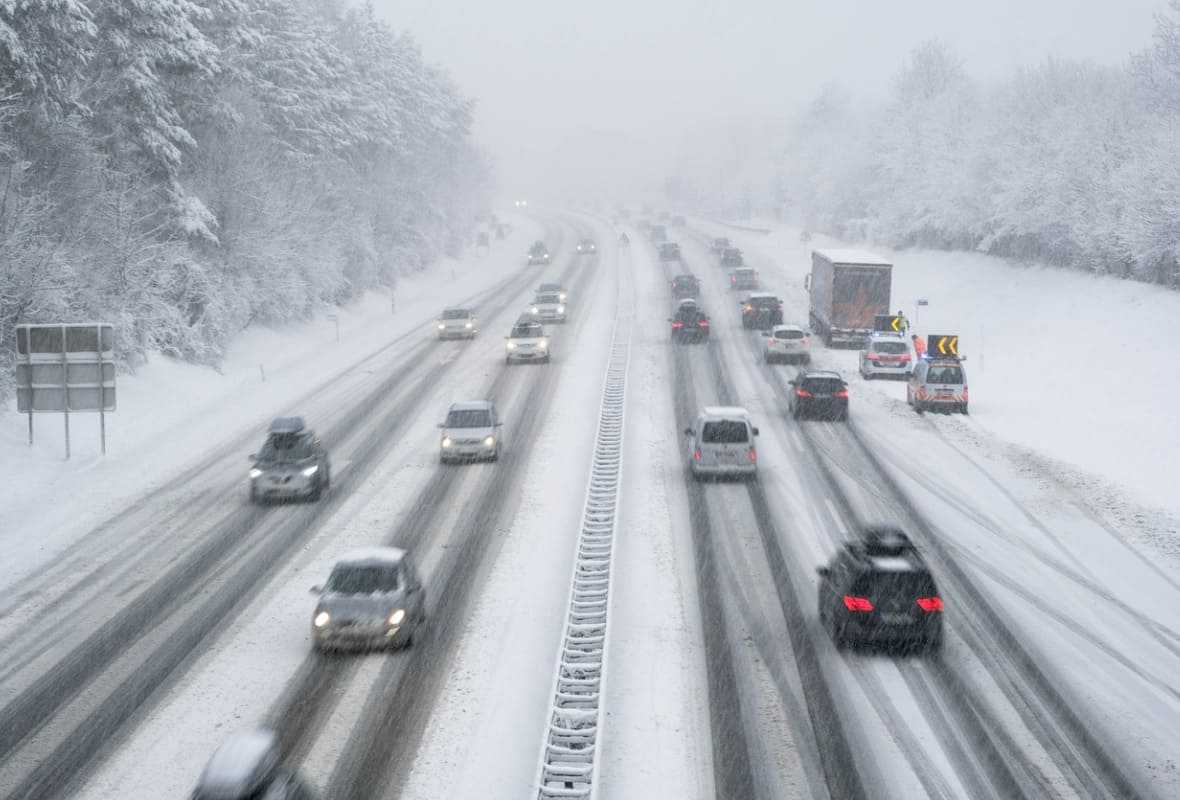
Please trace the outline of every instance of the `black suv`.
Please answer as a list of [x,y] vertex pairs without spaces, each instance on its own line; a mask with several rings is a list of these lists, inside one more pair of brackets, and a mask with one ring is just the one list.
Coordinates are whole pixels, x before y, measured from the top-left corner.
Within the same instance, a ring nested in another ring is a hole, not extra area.
[[942,646],[943,602],[931,573],[920,554],[903,532],[895,528],[882,526],[864,529],[861,540],[844,546],[827,565],[817,568],[820,579],[818,597],[820,622],[838,647],[850,644],[896,644],[936,651]]
[[674,277],[671,282],[671,286],[673,295],[676,299],[698,297],[700,289],[700,282],[695,276],[688,274],[681,274]]
[[806,416],[846,421],[849,413],[849,394],[847,385],[839,374],[833,371],[807,370],[799,373],[790,383],[792,389],[789,396],[788,410],[797,419]]
[[672,341],[678,343],[702,342],[708,339],[710,328],[709,316],[697,305],[690,303],[679,305],[674,317],[670,318]]
[[659,260],[663,262],[677,261],[681,261],[681,253],[679,244],[675,242],[665,242],[660,245],[659,250]]
[[314,432],[306,427],[302,417],[279,417],[272,422],[265,443],[259,452],[250,456],[252,464],[249,474],[249,498],[252,503],[260,503],[272,499],[306,499],[317,502],[330,486],[330,464],[328,452]]
[[741,303],[743,327],[747,329],[767,330],[783,322],[783,309],[782,302],[774,295],[762,293],[749,294]]

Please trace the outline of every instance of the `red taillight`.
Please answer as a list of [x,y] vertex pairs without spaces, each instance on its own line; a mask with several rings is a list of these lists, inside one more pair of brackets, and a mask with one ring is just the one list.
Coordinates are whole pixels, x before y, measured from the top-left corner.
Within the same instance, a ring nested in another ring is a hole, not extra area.
[[933,597],[921,597],[917,598],[917,604],[924,612],[941,612],[945,609],[941,597],[935,596]]
[[672,325],[673,330],[678,330],[684,328],[684,323],[680,321],[674,321]]
[[846,399],[849,398],[849,391],[846,389],[835,392],[833,396],[836,398]]
[[696,449],[693,454],[694,461],[700,462],[702,458],[702,453],[700,449]]
[[732,284],[736,284],[737,282],[737,277],[735,276],[731,276],[731,282]]
[[880,360],[880,355],[874,352],[868,352],[865,357],[868,361],[876,362]]
[[874,610],[873,604],[868,598],[848,595],[844,595],[843,600],[844,604],[849,611],[858,612],[870,612]]
[[757,452],[755,448],[751,447],[748,451],[748,460],[751,462],[757,462]]
[[911,358],[907,353],[906,355],[902,355],[899,360],[900,362],[907,363],[911,360]]
[[795,390],[796,396],[802,398],[808,398],[812,396],[811,392],[801,388]]
[[709,324],[708,320],[700,320],[697,325],[701,328],[708,328]]
[[963,387],[963,401],[966,403],[969,399],[969,395],[968,388],[965,384]]

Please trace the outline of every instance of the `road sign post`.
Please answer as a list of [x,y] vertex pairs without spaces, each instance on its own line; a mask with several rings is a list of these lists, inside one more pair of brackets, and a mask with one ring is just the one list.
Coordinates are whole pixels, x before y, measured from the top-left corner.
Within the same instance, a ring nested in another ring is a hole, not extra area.
[[18,412],[28,413],[29,446],[34,442],[34,412],[62,412],[65,437],[66,459],[71,455],[70,412],[95,411],[99,413],[100,442],[101,452],[106,453],[105,413],[115,410],[114,326],[102,323],[22,324],[17,326],[17,388]]
[[919,328],[920,316],[920,311],[922,307],[926,307],[930,304],[927,298],[917,298],[915,302],[915,329]]

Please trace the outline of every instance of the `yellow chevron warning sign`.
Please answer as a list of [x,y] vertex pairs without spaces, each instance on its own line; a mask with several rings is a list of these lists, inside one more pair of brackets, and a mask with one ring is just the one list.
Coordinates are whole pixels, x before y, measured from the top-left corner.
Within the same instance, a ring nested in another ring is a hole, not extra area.
[[958,349],[959,336],[955,335],[950,335],[936,334],[927,336],[927,353],[933,355],[955,357],[959,356]]

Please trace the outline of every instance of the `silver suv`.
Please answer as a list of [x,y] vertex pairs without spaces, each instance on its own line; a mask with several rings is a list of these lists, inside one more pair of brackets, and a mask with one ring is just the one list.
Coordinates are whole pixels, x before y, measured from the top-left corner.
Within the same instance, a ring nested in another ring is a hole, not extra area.
[[494,403],[488,400],[453,403],[450,407],[445,421],[438,426],[443,430],[440,445],[440,461],[444,463],[467,460],[483,459],[493,461],[498,459],[501,443],[498,429],[503,425],[498,417]]
[[425,594],[414,565],[405,551],[391,547],[372,547],[347,554],[336,563],[325,585],[313,587],[311,591],[319,597],[312,615],[312,635],[314,646],[321,651],[348,645],[375,647],[401,647],[410,645],[417,629],[425,620]]
[[739,407],[705,407],[697,417],[693,425],[683,431],[689,440],[689,468],[694,477],[754,477],[757,472],[757,451],[753,440],[760,432],[752,425],[748,411]]
[[438,339],[463,338],[475,338],[479,331],[477,318],[472,310],[465,308],[446,308],[442,313],[436,323]]
[[260,503],[271,499],[300,498],[316,501],[330,488],[330,463],[327,451],[313,431],[307,429],[302,417],[280,417],[273,421],[262,449],[249,457],[253,464],[249,472],[249,496],[252,503]]

